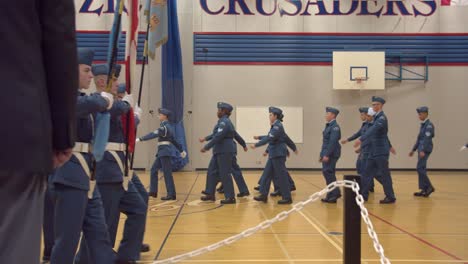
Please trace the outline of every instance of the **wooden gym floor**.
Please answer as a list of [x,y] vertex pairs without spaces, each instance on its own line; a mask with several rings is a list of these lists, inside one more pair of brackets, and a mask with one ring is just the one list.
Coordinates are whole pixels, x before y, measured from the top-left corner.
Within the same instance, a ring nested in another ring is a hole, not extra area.
[[[430,172],[429,175],[436,189],[430,198],[413,197],[413,192],[417,190],[417,172],[392,172],[397,202],[392,205],[380,205],[378,201],[384,197],[382,187],[376,182],[376,192],[370,195],[367,206],[373,224],[387,256],[394,263],[468,263],[468,176],[466,172]],[[151,251],[142,255],[141,263],[151,263],[155,258],[159,260],[171,257],[206,246],[236,234],[274,216],[284,210],[290,210],[290,206],[281,206],[276,204],[277,198],[270,198],[267,204],[259,203],[251,198],[258,193],[253,190],[261,171],[245,171],[244,176],[251,191],[251,197],[239,199],[236,205],[220,205],[218,200],[224,197],[217,194],[217,203],[200,202],[200,193],[205,187],[206,171],[174,173],[178,201],[162,202],[159,198],[151,198],[144,242],[151,244]],[[343,202],[341,198],[337,204],[324,204],[318,201],[307,206],[299,213],[294,213],[288,218],[270,228],[228,246],[181,263],[342,263]],[[325,184],[320,172],[290,171],[297,185],[297,191],[293,193],[294,202],[302,201],[315,192],[320,191]],[[380,263],[363,221],[361,234],[362,240],[362,263]],[[145,173],[138,173],[146,187],[149,183],[149,176]],[[165,195],[164,181],[160,180],[159,195]],[[122,216],[117,241],[120,241],[121,229],[125,216]],[[343,172],[338,172],[337,177],[342,180]]]

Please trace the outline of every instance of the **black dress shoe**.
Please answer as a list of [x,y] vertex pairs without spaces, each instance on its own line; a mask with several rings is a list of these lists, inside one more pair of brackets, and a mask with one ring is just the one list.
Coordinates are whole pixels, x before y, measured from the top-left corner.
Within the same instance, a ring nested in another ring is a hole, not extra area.
[[373,187],[369,189],[369,193],[370,192],[374,193],[374,187]]
[[141,247],[140,252],[149,252],[150,250],[150,245],[145,243],[143,243]]
[[256,186],[255,188],[254,186],[254,190],[259,191],[260,190],[260,186]]
[[202,192],[201,190],[201,194],[205,195],[209,195],[208,192],[207,193],[204,189]]
[[431,187],[425,191],[423,195],[425,197],[429,197],[431,193],[435,192],[435,189],[432,187]]
[[293,185],[293,187],[292,185],[290,191],[296,191],[296,186]]
[[242,197],[248,196],[251,194],[248,192],[241,192],[237,194],[237,197],[241,198]]
[[337,201],[337,199],[333,199],[323,198],[322,197],[321,202],[326,203],[336,203]]
[[255,195],[254,200],[259,201],[266,203],[267,203],[268,199],[268,196],[266,195],[260,194],[262,195],[256,196]]
[[223,200],[222,199],[220,203],[223,204],[234,204],[236,203],[236,199],[234,198],[227,198]]
[[200,197],[201,201],[213,201],[214,203],[215,199],[216,201],[215,196],[211,195],[204,195],[206,196],[202,196],[201,199]]
[[396,199],[394,198],[385,197],[383,200],[380,200],[380,204],[392,204],[396,202]]
[[280,191],[278,190],[275,191],[271,193],[270,194],[271,197],[276,197],[281,195]]
[[424,196],[425,192],[421,190],[418,192],[416,192],[412,195],[419,197]]
[[293,204],[291,203],[293,202],[291,198],[287,199],[282,199],[277,202],[279,205]]
[[157,192],[150,192],[149,195],[151,197],[157,198]]
[[162,202],[163,201],[176,200],[176,196],[164,196],[166,197],[161,197]]

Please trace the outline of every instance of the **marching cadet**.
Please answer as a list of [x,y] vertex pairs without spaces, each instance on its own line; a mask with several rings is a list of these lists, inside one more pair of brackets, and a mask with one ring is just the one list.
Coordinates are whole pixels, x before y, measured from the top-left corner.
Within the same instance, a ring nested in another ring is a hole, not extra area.
[[[232,169],[231,173],[238,188],[239,192],[236,196],[240,198],[250,195],[247,185],[243,176],[242,171],[237,161],[237,146],[236,142],[241,145],[245,152],[249,150],[248,149],[244,139],[235,131],[234,140],[236,141],[233,141],[234,145],[235,151],[233,159]],[[218,128],[216,125],[212,133],[204,138],[199,139],[200,143],[212,140]],[[221,186],[216,190],[220,193],[224,193],[224,189],[222,183]],[[217,171],[211,171],[207,173],[214,173],[218,179],[218,181],[221,181]],[[205,191],[202,192],[202,194],[209,194],[206,192],[208,185],[208,176]],[[213,166],[210,168],[213,169]]]
[[269,107],[269,116],[271,127],[267,137],[264,137],[258,142],[250,147],[253,149],[268,144],[268,155],[269,157],[266,165],[264,169],[265,179],[261,184],[260,195],[253,198],[257,201],[262,201],[266,203],[268,199],[268,195],[273,178],[275,178],[279,185],[282,199],[278,201],[278,204],[292,204],[291,189],[287,176],[286,160],[287,154],[287,148],[285,142],[286,134],[282,123],[283,117],[283,113],[281,109],[276,107]]
[[233,140],[235,133],[234,125],[232,123],[229,118],[232,112],[233,108],[230,104],[218,101],[217,106],[218,109],[217,114],[218,119],[216,132],[213,137],[201,150],[202,154],[213,148],[213,157],[210,163],[209,170],[211,173],[206,174],[208,178],[207,181],[208,185],[206,190],[207,195],[201,197],[201,201],[215,201],[215,195],[217,180],[217,174],[223,184],[225,200],[221,200],[221,204],[235,204],[236,202],[231,174],[235,150],[235,146]]
[[[331,107],[326,107],[326,113],[325,118],[327,122],[326,126],[323,132],[323,141],[319,160],[322,164],[322,172],[327,184],[328,185],[336,181],[336,164],[340,157],[341,153],[341,146],[339,142],[341,138],[341,131],[336,119],[339,113],[338,109]],[[336,203],[337,199],[341,198],[341,193],[339,188],[337,188],[327,194],[326,198],[321,199],[322,202],[329,203]]]
[[[365,133],[365,132],[369,126],[368,115],[368,113],[369,107],[360,107],[359,110],[360,116],[362,123],[362,125],[360,129],[354,134],[348,138],[341,141],[341,144],[345,144],[349,142],[351,142],[355,140]],[[358,153],[358,157],[356,163],[356,169],[358,174],[362,176],[364,172],[365,166],[364,167],[362,148]],[[371,186],[369,189],[370,192],[374,192],[374,184],[372,180],[371,182]]]
[[[135,139],[137,142],[150,140],[158,137],[158,144],[156,158],[153,165],[153,168],[162,168],[167,192],[166,196],[160,199],[164,201],[171,200],[176,200],[176,193],[174,181],[172,173],[172,168],[171,159],[174,154],[170,146],[175,146],[180,153],[181,158],[185,158],[186,154],[181,145],[175,139],[175,134],[172,127],[169,122],[169,119],[172,113],[169,109],[161,108],[157,111],[159,112],[160,127],[156,130],[140,138]],[[157,198],[158,186],[158,169],[151,169],[150,188],[150,195]]]
[[[140,252],[142,245],[146,218],[147,206],[133,184],[124,173],[125,151],[126,147],[121,118],[121,116],[127,113],[133,104],[133,99],[131,95],[125,95],[122,100],[117,98],[109,111],[111,116],[109,138],[103,160],[97,163],[96,170],[96,177],[98,188],[101,193],[112,247],[115,243],[117,230],[121,212],[127,215],[123,236],[117,253],[117,264],[133,263],[140,258]],[[102,64],[93,66],[93,72],[95,76],[96,90],[103,91],[107,85],[107,77],[108,69],[107,65]],[[118,71],[112,82],[112,92],[116,95],[118,86],[117,81]],[[83,242],[80,249],[81,257],[86,261],[86,246]]]
[[[51,190],[54,198],[55,216],[54,222],[55,242],[52,250],[51,259],[51,264],[69,264],[73,263],[80,238],[80,233],[83,232],[83,239],[88,240],[90,258],[93,263],[114,263],[115,256],[112,248],[107,230],[101,198],[98,189],[93,189],[93,185],[89,183],[92,176],[92,158],[90,143],[93,138],[93,122],[92,114],[107,111],[113,105],[113,96],[105,91],[98,94],[86,95],[79,92],[77,102],[77,141],[73,151],[73,156],[64,166],[56,170],[51,177],[52,188]],[[91,69],[91,65],[94,53],[91,49],[78,49],[79,67],[79,89],[88,89],[93,76]]]
[[396,200],[392,184],[392,180],[389,168],[389,157],[391,146],[388,136],[388,121],[385,114],[382,109],[386,102],[382,97],[372,96],[372,107],[375,112],[374,120],[370,128],[356,141],[354,146],[357,147],[361,145],[365,141],[369,139],[371,146],[370,156],[366,166],[366,173],[369,173],[368,177],[364,177],[365,180],[362,184],[362,194],[365,200],[367,200],[369,189],[371,185],[370,183],[374,177],[382,184],[386,195],[384,199],[379,201],[382,204],[388,204],[395,203]]
[[[143,200],[147,206],[148,208],[149,196],[148,192],[138,176],[134,171],[132,176],[131,181],[137,190]],[[136,127],[140,124],[142,112],[142,109],[137,105],[135,105],[134,109],[133,109],[135,121],[135,125]],[[118,86],[117,96],[121,99],[125,98],[126,92],[126,84],[124,83],[119,83]],[[150,245],[146,243],[142,244],[141,252],[149,252],[150,250]],[[145,227],[146,225],[146,220],[145,221]],[[146,217],[145,215],[145,219],[148,219]]]
[[421,126],[419,132],[416,142],[412,150],[409,154],[411,158],[417,150],[418,158],[417,167],[419,187],[420,191],[413,194],[416,196],[429,197],[431,193],[435,191],[435,190],[428,177],[427,172],[427,162],[432,152],[433,148],[433,138],[435,135],[435,129],[433,123],[428,119],[429,111],[427,106],[423,106],[416,109],[418,115],[421,122]]
[[[289,148],[297,155],[298,153],[297,147],[295,144],[285,132],[285,142],[287,146]],[[274,192],[270,193],[270,196],[274,197],[279,196],[281,195],[279,185],[276,178],[273,178],[274,188]],[[289,171],[287,171],[287,175],[289,184],[290,186],[291,192],[296,190],[295,183],[291,176],[290,175]],[[264,182],[266,175],[264,170],[258,182],[258,186],[254,188],[255,190],[259,191],[263,182]],[[268,137],[268,135],[264,136],[254,136],[254,139],[261,140],[265,137]],[[263,156],[267,156],[269,151],[267,146],[267,148],[263,154]],[[287,156],[288,158],[290,154],[288,149],[287,150]]]

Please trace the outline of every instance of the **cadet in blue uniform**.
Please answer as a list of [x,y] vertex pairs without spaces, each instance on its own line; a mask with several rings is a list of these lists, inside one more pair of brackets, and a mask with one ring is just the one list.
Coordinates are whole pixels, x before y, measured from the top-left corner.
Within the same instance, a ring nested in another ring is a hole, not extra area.
[[[131,181],[137,190],[143,200],[148,207],[149,197],[149,196],[148,192],[138,176],[134,171],[132,176]],[[135,126],[137,127],[140,123],[142,113],[142,109],[137,105],[135,105],[134,109],[133,109],[135,121]],[[126,92],[126,85],[125,83],[121,83],[119,84],[118,85],[118,89],[117,96],[121,99],[125,98]],[[150,245],[146,243],[142,244],[141,252],[149,252],[150,250]],[[145,222],[145,227],[146,225],[146,220]],[[146,217],[145,215],[145,219],[147,219]]]
[[431,193],[435,191],[435,190],[428,177],[427,172],[427,162],[432,152],[433,148],[433,140],[432,140],[435,135],[435,129],[433,123],[428,119],[429,111],[428,107],[423,106],[418,108],[417,107],[417,111],[421,124],[417,140],[412,150],[409,154],[411,158],[417,150],[418,156],[418,160],[417,167],[419,187],[420,191],[413,194],[416,196],[429,197]]
[[363,178],[366,180],[362,183],[362,194],[365,200],[367,200],[370,186],[370,181],[375,177],[383,186],[386,197],[379,203],[386,204],[394,203],[396,200],[393,189],[391,176],[389,168],[389,156],[391,145],[388,136],[388,121],[382,109],[385,101],[382,97],[372,96],[372,105],[373,109],[376,113],[374,120],[370,128],[355,143],[355,147],[358,147],[363,141],[370,140],[371,147],[370,156],[366,168],[366,173],[369,175]]
[[[336,164],[340,157],[341,153],[341,146],[339,142],[341,138],[341,131],[339,126],[337,123],[336,118],[339,113],[338,109],[331,107],[326,107],[326,116],[325,116],[327,123],[325,128],[323,132],[323,141],[319,160],[322,164],[322,172],[327,184],[328,185],[336,181]],[[331,192],[327,193],[327,197],[322,199],[322,202],[329,203],[336,203],[337,199],[341,198],[341,193],[339,188],[337,188]]]
[[271,181],[275,178],[279,185],[282,198],[283,199],[278,201],[278,204],[291,204],[292,202],[291,191],[287,176],[286,162],[287,152],[287,148],[285,141],[286,134],[282,122],[283,118],[283,114],[282,110],[276,107],[269,107],[269,116],[271,127],[267,137],[263,137],[259,142],[251,146],[252,149],[268,144],[268,152],[269,158],[263,172],[266,174],[265,181],[261,183],[260,195],[253,198],[258,201],[267,202],[269,190],[270,190]]
[[[92,163],[93,156],[90,152],[90,143],[93,138],[93,122],[92,113],[108,111],[113,101],[113,95],[104,92],[88,96],[84,94],[78,94],[77,105],[77,135],[78,141],[75,146],[72,158],[63,166],[55,171],[51,178],[52,187],[51,191],[54,197],[55,215],[54,223],[55,235],[55,242],[50,259],[52,264],[69,264],[73,262],[82,230],[84,239],[90,244],[89,251],[93,263],[114,263],[114,255],[105,223],[104,212],[99,191],[90,184]],[[88,89],[93,76],[91,72],[91,64],[94,52],[88,49],[79,49],[79,88]]]
[[233,139],[235,135],[235,130],[233,125],[229,118],[233,109],[233,108],[230,104],[222,102],[218,102],[217,106],[218,110],[217,113],[218,119],[216,132],[213,137],[201,150],[202,154],[213,148],[213,158],[211,163],[210,161],[209,171],[219,173],[208,173],[208,186],[206,191],[208,194],[200,198],[203,201],[215,201],[215,192],[217,181],[217,174],[223,183],[225,200],[221,200],[221,204],[235,204],[236,202],[233,184],[231,174],[235,150]]
[[[363,135],[369,126],[369,122],[367,120],[369,107],[360,107],[359,110],[360,116],[362,123],[362,125],[360,129],[354,134],[348,138],[341,141],[341,144],[345,144],[349,142],[351,142],[357,139],[362,135]],[[362,151],[358,151],[358,157],[356,163],[356,169],[358,174],[362,176],[364,172],[365,166],[364,167],[363,155]],[[374,192],[374,185],[373,181],[371,181],[371,185],[369,190],[370,192]]]
[[[167,192],[166,196],[161,198],[161,200],[176,200],[176,193],[174,181],[172,173],[171,157],[173,156],[173,152],[171,149],[171,145],[175,146],[180,153],[182,158],[185,158],[186,154],[181,145],[175,139],[173,129],[169,122],[169,119],[172,113],[170,110],[163,108],[158,109],[159,114],[160,126],[157,130],[137,139],[137,142],[150,140],[158,137],[158,144],[156,158],[154,162],[153,168],[161,167],[163,172]],[[158,186],[158,169],[151,169],[150,188],[150,193],[153,197],[157,196]]]
[[[232,170],[231,172],[235,182],[239,190],[237,197],[241,198],[250,195],[247,185],[243,176],[242,171],[237,161],[237,146],[236,142],[240,144],[245,151],[248,151],[248,149],[244,139],[239,135],[236,130],[234,137],[235,143],[233,140],[235,151],[233,159]],[[216,125],[212,133],[204,138],[199,139],[200,143],[212,140],[218,128]],[[218,171],[208,171],[207,173],[214,173],[218,179],[218,181],[221,181],[218,174]],[[220,193],[224,193],[224,189],[222,185],[216,190]],[[205,191],[203,191],[202,194],[208,194],[206,191],[208,188],[208,176],[207,178],[207,182],[205,187]]]
[[[120,217],[120,212],[126,214],[125,226],[122,239],[117,254],[117,263],[133,263],[140,258],[140,252],[144,235],[145,221],[147,206],[131,181],[124,174],[125,151],[126,147],[121,119],[121,115],[127,114],[133,104],[133,99],[131,95],[125,95],[122,100],[117,98],[109,111],[111,115],[109,138],[103,160],[97,163],[96,170],[96,179],[99,190],[101,192],[111,243],[113,246],[115,243],[117,230]],[[105,65],[93,65],[93,72],[96,77],[95,79],[96,89],[100,91],[106,88],[108,67]],[[80,250],[81,256],[86,261],[86,244],[82,243]],[[117,88],[118,84],[112,86],[112,92],[117,94]],[[113,80],[117,83],[117,77]]]
[[[284,141],[287,146],[289,148],[297,155],[298,153],[297,147],[295,144],[285,132],[285,134]],[[282,195],[281,194],[279,186],[279,185],[276,178],[273,178],[274,188],[274,192],[270,193],[270,196],[274,197]],[[287,171],[287,176],[291,191],[291,192],[296,190],[295,183],[291,176],[290,175],[289,171]],[[265,181],[266,175],[265,170],[264,170],[258,182],[258,186],[254,188],[255,190],[259,191],[263,182]],[[261,140],[265,137],[268,137],[268,135],[264,136],[254,136],[254,139]],[[268,146],[263,155],[263,156],[267,156],[269,151],[268,150]],[[288,158],[290,154],[288,149],[287,150],[287,156]]]

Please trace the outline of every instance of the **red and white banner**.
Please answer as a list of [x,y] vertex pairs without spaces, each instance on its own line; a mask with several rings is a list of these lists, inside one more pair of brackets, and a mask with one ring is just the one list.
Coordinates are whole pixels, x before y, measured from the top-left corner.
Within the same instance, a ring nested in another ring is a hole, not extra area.
[[441,0],[441,5],[444,6],[468,6],[468,0]]

